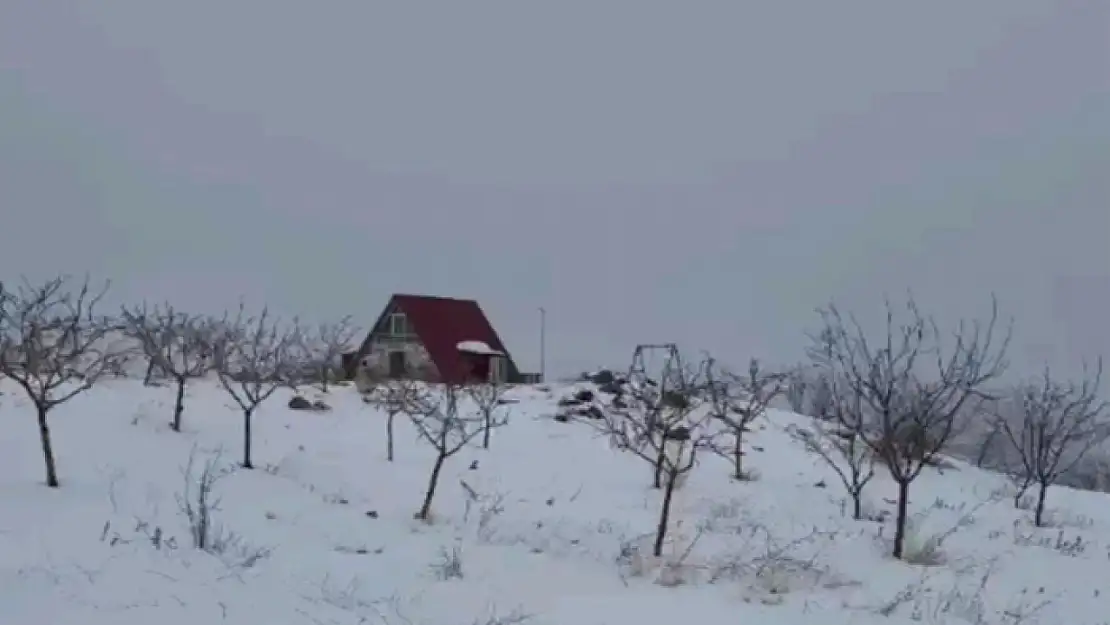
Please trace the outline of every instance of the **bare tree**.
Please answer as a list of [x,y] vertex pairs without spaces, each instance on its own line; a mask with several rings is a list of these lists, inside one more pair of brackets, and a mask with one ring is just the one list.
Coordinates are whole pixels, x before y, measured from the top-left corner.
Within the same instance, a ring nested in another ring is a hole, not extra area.
[[795,413],[823,420],[827,420],[831,418],[833,407],[833,399],[827,374],[820,368],[803,365],[799,365],[787,373],[784,388],[784,393],[791,410]]
[[804,443],[808,450],[814,453],[836,472],[853,503],[853,518],[860,521],[863,517],[863,491],[874,476],[875,455],[863,440],[859,433],[864,428],[864,416],[861,396],[851,393],[846,393],[834,383],[830,383],[828,390],[835,399],[832,403],[831,415],[835,420],[835,425],[815,424],[808,430],[796,431],[793,435]]
[[1106,493],[1110,493],[1110,458],[1105,454],[1106,444],[1099,450],[1093,450],[1074,466],[1072,470],[1062,477],[1059,483],[1086,490]]
[[507,421],[508,415],[504,400],[506,386],[496,381],[490,381],[483,383],[469,385],[466,390],[468,395],[474,403],[486,426],[483,430],[483,436],[482,445],[483,449],[489,449],[491,433],[493,429],[492,424],[501,421]]
[[[143,378],[143,385],[148,387],[157,386],[156,378],[162,378],[166,377],[165,372],[160,369],[158,359],[149,357],[147,346],[142,335],[137,327],[124,316],[123,317],[120,330],[124,333],[137,344],[137,349],[133,350],[145,359],[146,363]],[[121,363],[121,367],[126,364],[126,359]]]
[[695,467],[699,451],[710,447],[712,435],[705,426],[709,416],[695,417],[699,407],[702,382],[701,375],[709,366],[707,361],[696,374],[680,366],[672,376],[662,376],[657,387],[647,384],[633,385],[625,395],[622,407],[614,407],[605,412],[601,420],[590,422],[608,437],[613,448],[630,453],[653,466],[656,488],[662,487],[662,501],[653,544],[653,554],[657,557],[661,556],[666,539],[674,494],[680,482]]
[[214,356],[217,362],[216,370],[221,385],[241,409],[244,421],[244,442],[242,466],[252,470],[252,419],[257,408],[280,388],[289,385],[294,368],[290,353],[296,330],[296,323],[284,328],[265,308],[258,316],[247,316],[242,305],[234,318],[226,316],[217,326],[214,338]]
[[427,397],[413,405],[409,414],[421,438],[429,443],[437,451],[422,505],[414,517],[426,521],[430,518],[432,504],[442,469],[446,461],[464,448],[474,439],[488,429],[504,426],[507,420],[495,420],[489,423],[482,414],[460,413],[459,404],[462,386],[446,383],[442,385],[438,398]]
[[978,468],[986,468],[1003,472],[1008,471],[1007,458],[1010,446],[1002,430],[1000,416],[1005,413],[1017,412],[1011,409],[1007,395],[1012,393],[991,391],[997,398],[978,406],[973,406],[959,417],[968,424],[958,439],[954,439],[950,446],[950,453],[972,462]]
[[113,324],[96,314],[96,308],[107,291],[108,284],[93,292],[88,279],[78,284],[67,277],[59,277],[38,285],[25,281],[13,291],[0,282],[0,373],[14,382],[24,391],[36,409],[40,438],[46,469],[46,485],[53,488],[60,486],[48,420],[49,411],[92,387],[101,375],[114,369],[118,356],[110,343]]
[[749,479],[744,470],[744,435],[750,431],[750,423],[764,415],[771,402],[784,391],[787,377],[782,374],[762,371],[757,359],[751,359],[747,376],[738,376],[720,368],[711,360],[706,368],[707,380],[707,394],[712,405],[711,414],[713,419],[724,427],[724,436],[728,441],[726,445],[714,445],[713,450],[731,462],[733,467],[733,477],[738,480]]
[[808,407],[807,402],[810,396],[812,384],[809,366],[800,365],[793,368],[787,373],[784,394],[791,411],[797,414],[806,414]]
[[1044,526],[1044,514],[1048,487],[1079,463],[1090,451],[1103,443],[1110,434],[1110,428],[1102,416],[1109,404],[1098,397],[1103,368],[1101,358],[1094,373],[1086,371],[1082,383],[1058,381],[1046,367],[1040,383],[1026,385],[1016,391],[1015,403],[1019,410],[1020,418],[1017,424],[1003,417],[998,420],[999,429],[1019,456],[1016,477],[1020,483],[1020,491],[1014,501],[1018,501],[1027,489],[1035,483],[1039,488],[1034,514],[1034,524],[1039,527]]
[[365,402],[378,408],[386,414],[387,452],[387,460],[391,463],[394,459],[394,426],[395,418],[400,414],[417,414],[423,406],[427,406],[426,398],[419,384],[413,381],[404,379],[391,379],[378,384],[362,395]]
[[352,317],[346,316],[336,322],[327,322],[317,325],[311,332],[301,333],[298,338],[298,346],[304,353],[307,365],[315,370],[320,390],[325,393],[329,391],[329,385],[341,368],[342,355],[350,350],[359,330],[352,323]]
[[180,433],[182,420],[186,387],[189,380],[203,377],[212,367],[211,351],[213,347],[213,325],[210,319],[177,311],[169,304],[149,310],[145,304],[140,307],[122,309],[122,315],[129,333],[138,339],[149,364],[148,373],[153,366],[174,380],[176,389],[171,428]]
[[827,372],[820,369],[814,372],[813,379],[809,386],[809,390],[807,398],[807,409],[803,414],[822,420],[833,419],[837,400],[830,377]]
[[921,314],[911,297],[907,304],[908,321],[896,321],[893,307],[888,302],[884,336],[875,344],[853,318],[845,319],[834,305],[820,310],[824,327],[813,339],[810,355],[845,391],[860,397],[865,418],[856,423],[840,423],[854,432],[887,467],[898,488],[898,503],[892,555],[900,559],[903,555],[910,486],[928,464],[932,463],[956,432],[960,413],[970,404],[988,399],[982,388],[1006,370],[1005,353],[1010,337],[1008,330],[1000,342],[996,335],[997,303],[992,300],[992,313],[988,323],[960,324],[954,333],[952,348],[945,349],[944,338],[934,322]]

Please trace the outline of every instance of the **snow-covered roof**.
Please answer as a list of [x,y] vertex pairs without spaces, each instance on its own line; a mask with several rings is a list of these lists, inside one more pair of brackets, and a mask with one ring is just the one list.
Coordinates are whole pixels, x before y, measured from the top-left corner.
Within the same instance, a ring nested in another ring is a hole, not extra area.
[[475,340],[467,340],[458,343],[456,347],[458,351],[477,355],[496,356],[504,356],[503,352],[493,349],[490,345],[483,341]]

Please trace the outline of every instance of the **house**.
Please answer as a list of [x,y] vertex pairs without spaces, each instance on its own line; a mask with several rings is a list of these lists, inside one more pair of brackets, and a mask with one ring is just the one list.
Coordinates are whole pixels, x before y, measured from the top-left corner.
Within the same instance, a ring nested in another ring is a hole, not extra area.
[[463,382],[493,380],[512,383],[521,382],[521,374],[493,327],[477,302],[472,300],[394,293],[359,349],[345,358],[345,367],[351,375],[356,367],[362,367],[371,378],[400,378],[459,383]]

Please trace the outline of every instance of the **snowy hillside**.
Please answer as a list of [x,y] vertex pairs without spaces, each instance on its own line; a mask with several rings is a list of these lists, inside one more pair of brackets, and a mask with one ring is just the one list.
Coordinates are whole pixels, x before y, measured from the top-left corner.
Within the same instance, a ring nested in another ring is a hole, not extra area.
[[[188,392],[183,433],[168,430],[174,391],[109,379],[50,414],[62,487],[46,489],[34,413],[14,385],[0,387],[0,623],[7,625],[351,624],[368,623],[451,625],[528,622],[538,625],[712,624],[815,625],[902,623],[1021,625],[1101,625],[1110,621],[1110,496],[1059,489],[1050,494],[1052,528],[1032,528],[1028,511],[1014,508],[1006,479],[965,466],[928,471],[913,485],[911,549],[931,552],[921,565],[895,561],[887,554],[895,489],[881,468],[865,494],[868,521],[851,520],[851,505],[835,473],[790,433],[813,425],[806,418],[774,410],[756,423],[746,461],[757,480],[733,482],[726,462],[706,454],[675,497],[672,540],[661,563],[646,555],[659,513],[659,491],[651,488],[650,471],[641,460],[615,450],[584,423],[555,421],[555,403],[573,388],[516,388],[508,426],[493,432],[490,449],[468,448],[447,461],[428,523],[412,518],[423,498],[434,455],[406,420],[398,416],[396,458],[385,461],[385,414],[363,403],[352,388],[336,388],[322,398],[333,408],[327,412],[290,411],[282,391],[266,402],[255,419],[254,470],[234,469],[242,448],[242,416],[214,382],[197,382]],[[202,471],[216,461],[217,482],[216,541],[207,551],[194,549],[184,505],[195,502]]]

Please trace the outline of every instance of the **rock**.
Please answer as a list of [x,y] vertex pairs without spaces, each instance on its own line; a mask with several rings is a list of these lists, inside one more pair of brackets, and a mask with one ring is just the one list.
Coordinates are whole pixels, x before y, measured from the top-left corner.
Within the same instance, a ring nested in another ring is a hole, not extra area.
[[570,416],[563,412],[561,412],[554,415],[553,419],[558,422],[565,423],[570,422]]
[[574,398],[576,400],[580,403],[592,402],[595,396],[592,390],[586,389],[580,389],[575,393]]
[[588,376],[587,379],[597,385],[603,385],[615,383],[616,377],[612,371],[607,369],[602,369]]
[[313,410],[313,404],[308,400],[300,396],[293,396],[288,403],[288,408],[294,410]]
[[316,412],[326,412],[331,410],[330,406],[321,400],[311,401],[301,396],[293,396],[288,403],[288,407],[293,410],[300,410]]
[[623,391],[622,385],[615,381],[600,384],[598,390],[603,393],[611,395],[621,395]]
[[589,405],[582,413],[583,415],[592,419],[599,420],[603,420],[605,416],[601,409],[594,405]]

